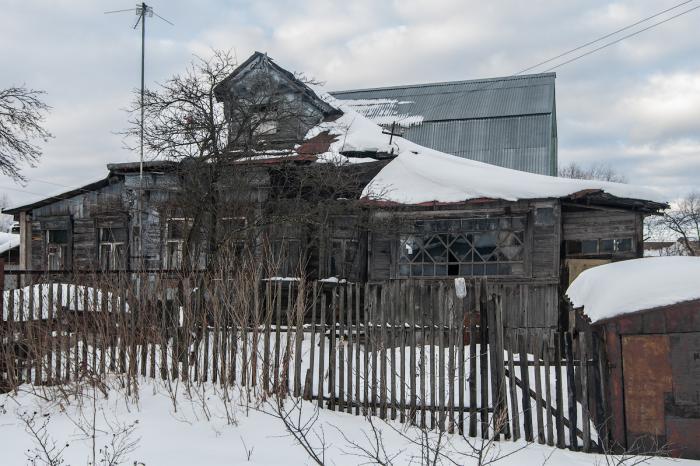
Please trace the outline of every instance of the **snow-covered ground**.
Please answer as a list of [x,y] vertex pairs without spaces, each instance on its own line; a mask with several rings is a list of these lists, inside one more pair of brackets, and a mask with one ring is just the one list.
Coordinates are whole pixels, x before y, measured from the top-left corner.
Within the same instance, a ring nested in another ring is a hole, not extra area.
[[602,265],[586,270],[577,277],[567,290],[567,294],[575,308],[583,306],[585,314],[594,322],[628,313],[700,298],[700,257],[650,257],[623,261]]
[[[186,466],[244,464],[315,464],[305,450],[292,437],[282,421],[276,417],[273,404],[254,399],[247,403],[245,393],[237,389],[228,393],[230,401],[214,385],[204,384],[188,394],[184,387],[143,380],[136,393],[137,397],[127,397],[122,389],[113,388],[93,389],[85,384],[81,405],[73,398],[65,399],[49,389],[34,390],[31,386],[23,386],[18,393],[0,395],[0,453],[4,465],[32,464],[26,460],[39,446],[22,419],[34,418],[34,428],[38,430],[45,421],[46,443],[62,448],[65,464],[78,465],[90,463],[93,453],[92,433],[95,434],[94,452],[98,465],[105,449],[111,452],[113,443],[134,444],[122,458],[122,464]],[[315,421],[309,424],[308,440],[318,455],[324,454],[325,464],[373,464],[352,442],[371,451],[375,436],[366,418],[317,408],[314,403],[302,402],[298,405],[288,401],[284,412],[293,423]],[[573,452],[535,444],[505,441],[488,446],[487,457],[504,457],[497,465],[576,465],[607,464],[604,456]],[[374,419],[385,453],[395,465],[421,464],[420,430],[405,427],[397,422],[385,422]],[[442,437],[443,453],[457,464],[477,464],[475,460],[463,455],[474,451],[457,433]],[[648,464],[692,465],[698,462],[652,458]],[[437,433],[429,435],[432,445],[437,441]],[[441,464],[450,464],[445,456]],[[325,442],[325,453],[320,447]]]

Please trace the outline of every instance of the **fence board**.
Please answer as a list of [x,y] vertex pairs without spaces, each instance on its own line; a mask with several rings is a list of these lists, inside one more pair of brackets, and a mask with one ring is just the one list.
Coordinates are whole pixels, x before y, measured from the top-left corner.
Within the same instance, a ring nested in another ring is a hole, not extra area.
[[552,413],[552,405],[551,382],[551,371],[549,351],[549,347],[545,347],[543,353],[544,377],[545,394],[546,414],[546,421],[547,443],[550,446],[554,446],[554,435]]
[[577,421],[577,407],[576,403],[577,399],[575,379],[574,368],[573,362],[574,358],[572,338],[571,334],[568,331],[565,335],[566,364],[567,380],[568,403],[569,425],[569,440],[571,450],[578,450],[578,440],[576,431]]
[[588,355],[586,341],[586,334],[580,331],[579,336],[579,349],[581,388],[582,422],[582,428],[583,438],[582,440],[584,452],[591,452],[591,441],[590,422],[588,396],[589,392],[588,375]]

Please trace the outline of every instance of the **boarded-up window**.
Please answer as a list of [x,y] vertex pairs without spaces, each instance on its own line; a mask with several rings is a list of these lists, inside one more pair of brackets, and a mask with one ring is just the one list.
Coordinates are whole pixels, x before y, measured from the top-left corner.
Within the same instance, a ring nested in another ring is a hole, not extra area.
[[119,270],[125,268],[125,265],[127,232],[126,228],[99,228],[99,255],[100,267],[104,270]]
[[46,240],[47,268],[50,270],[60,270],[67,268],[68,256],[68,230],[46,230]]
[[523,274],[524,217],[497,217],[487,218],[440,220],[416,222],[416,233],[401,236],[399,256],[399,276],[407,277],[416,276],[450,276],[519,275]]

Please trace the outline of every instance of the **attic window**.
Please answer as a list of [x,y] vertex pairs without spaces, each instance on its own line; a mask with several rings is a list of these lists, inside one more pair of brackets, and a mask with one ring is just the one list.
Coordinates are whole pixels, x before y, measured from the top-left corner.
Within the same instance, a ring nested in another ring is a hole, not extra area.
[[278,109],[276,104],[265,104],[261,105],[251,105],[251,125],[255,136],[260,136],[276,134],[278,131]]

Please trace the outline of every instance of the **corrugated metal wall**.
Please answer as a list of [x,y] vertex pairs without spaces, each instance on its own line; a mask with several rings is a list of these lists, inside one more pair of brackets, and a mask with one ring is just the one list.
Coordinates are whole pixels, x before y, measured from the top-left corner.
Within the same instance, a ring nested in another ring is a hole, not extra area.
[[554,73],[495,79],[334,92],[336,98],[347,101],[354,109],[378,123],[388,125],[395,121],[404,126],[404,137],[419,144],[458,156],[519,170],[555,176],[557,167],[555,128],[556,127]]

